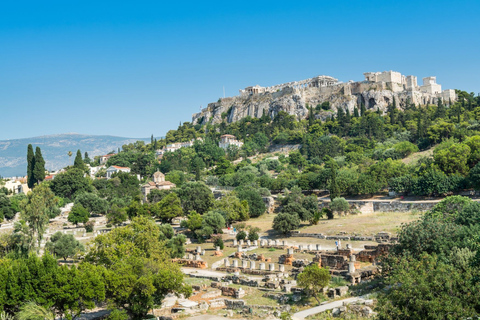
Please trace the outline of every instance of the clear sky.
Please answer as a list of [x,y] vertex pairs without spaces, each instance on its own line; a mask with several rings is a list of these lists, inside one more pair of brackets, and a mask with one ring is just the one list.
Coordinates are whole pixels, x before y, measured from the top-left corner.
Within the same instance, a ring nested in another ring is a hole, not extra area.
[[435,75],[444,88],[456,88],[480,93],[480,40],[480,1],[410,1],[406,0],[358,1],[123,1],[23,1],[0,1],[0,140],[70,132],[137,137],[161,136],[181,122],[190,121],[192,113],[223,96],[223,86],[227,97],[238,94],[238,90],[250,85],[271,85],[323,75],[330,75],[342,81],[363,80],[363,72],[393,70],[421,77]]

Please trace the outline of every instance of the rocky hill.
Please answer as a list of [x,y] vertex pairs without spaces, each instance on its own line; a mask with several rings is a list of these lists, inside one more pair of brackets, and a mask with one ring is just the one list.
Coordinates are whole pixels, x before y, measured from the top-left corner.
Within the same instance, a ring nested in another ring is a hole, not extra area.
[[[110,136],[80,135],[82,134],[58,134],[38,137],[0,141],[0,176],[7,177],[22,176],[26,175],[26,156],[28,144],[32,144],[34,147],[38,146],[42,149],[42,154],[46,162],[46,170],[56,170],[72,164],[77,149],[80,149],[82,153],[87,152],[92,160],[95,155],[102,155],[111,151],[115,151],[124,144],[132,143],[139,140],[149,142],[151,138],[139,139]],[[72,157],[67,156],[69,151],[73,153]]]
[[318,118],[325,118],[340,109],[348,110],[352,115],[355,107],[359,109],[362,104],[368,109],[386,111],[395,98],[397,107],[401,109],[408,104],[412,103],[424,105],[430,103],[437,103],[439,98],[448,103],[455,100],[455,90],[442,90],[435,77],[425,77],[423,86],[417,86],[415,76],[406,77],[397,72],[387,71],[380,73],[366,73],[367,80],[356,82],[351,81],[347,83],[336,82],[325,85],[319,85],[314,81],[318,78],[327,78],[337,80],[331,77],[321,76],[314,78],[271,87],[247,87],[239,96],[224,98],[210,104],[200,112],[192,115],[193,124],[219,123],[226,119],[228,123],[237,121],[247,116],[260,118],[264,113],[273,118],[280,110],[296,116],[299,120],[307,117],[308,111],[307,105],[313,107],[326,101],[330,102],[331,110],[317,114]]

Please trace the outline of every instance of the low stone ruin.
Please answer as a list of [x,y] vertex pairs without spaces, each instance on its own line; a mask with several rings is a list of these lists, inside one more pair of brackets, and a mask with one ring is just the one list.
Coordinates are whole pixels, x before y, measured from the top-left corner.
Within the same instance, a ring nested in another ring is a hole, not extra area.
[[342,287],[330,288],[327,293],[327,294],[329,298],[333,298],[334,299],[338,297],[341,297],[347,294],[349,289],[348,286],[340,286]]
[[204,269],[208,268],[208,263],[205,261],[200,260],[182,259],[172,259],[172,261],[180,264],[185,267],[197,268]]
[[383,255],[387,255],[391,247],[391,244],[382,243],[380,245],[374,246],[365,245],[365,250],[360,251],[357,256],[357,260],[364,262],[368,262],[373,263],[378,257]]

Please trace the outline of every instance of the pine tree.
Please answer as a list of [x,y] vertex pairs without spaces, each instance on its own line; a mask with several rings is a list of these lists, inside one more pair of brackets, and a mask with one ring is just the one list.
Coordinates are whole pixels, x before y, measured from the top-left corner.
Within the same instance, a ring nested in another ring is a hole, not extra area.
[[33,145],[29,144],[27,150],[27,183],[29,188],[33,188],[35,182],[34,177],[34,175],[35,157],[33,149]]
[[84,170],[84,163],[82,158],[81,151],[79,150],[77,150],[76,156],[74,162],[74,167],[79,169]]
[[33,175],[35,183],[39,183],[45,179],[45,162],[42,155],[40,147],[37,146],[35,152],[35,160],[34,164]]

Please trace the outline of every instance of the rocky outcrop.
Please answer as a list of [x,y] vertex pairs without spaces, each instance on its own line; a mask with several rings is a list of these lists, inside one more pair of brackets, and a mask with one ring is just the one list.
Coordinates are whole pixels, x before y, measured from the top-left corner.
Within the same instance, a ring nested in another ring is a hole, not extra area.
[[331,110],[323,111],[316,115],[317,118],[323,119],[336,113],[338,109],[348,110],[352,115],[355,107],[360,110],[361,103],[368,109],[385,111],[392,102],[395,97],[397,108],[401,109],[408,101],[413,102],[421,101],[422,104],[436,102],[435,97],[420,93],[416,91],[392,91],[387,82],[374,83],[366,81],[356,82],[343,83],[326,87],[317,87],[297,88],[287,87],[280,91],[255,94],[224,98],[210,104],[200,112],[192,115],[193,124],[219,123],[225,120],[230,123],[238,121],[247,116],[258,118],[265,114],[273,119],[281,110],[300,119],[305,119],[308,115],[307,105],[313,107],[326,101],[330,102]]

